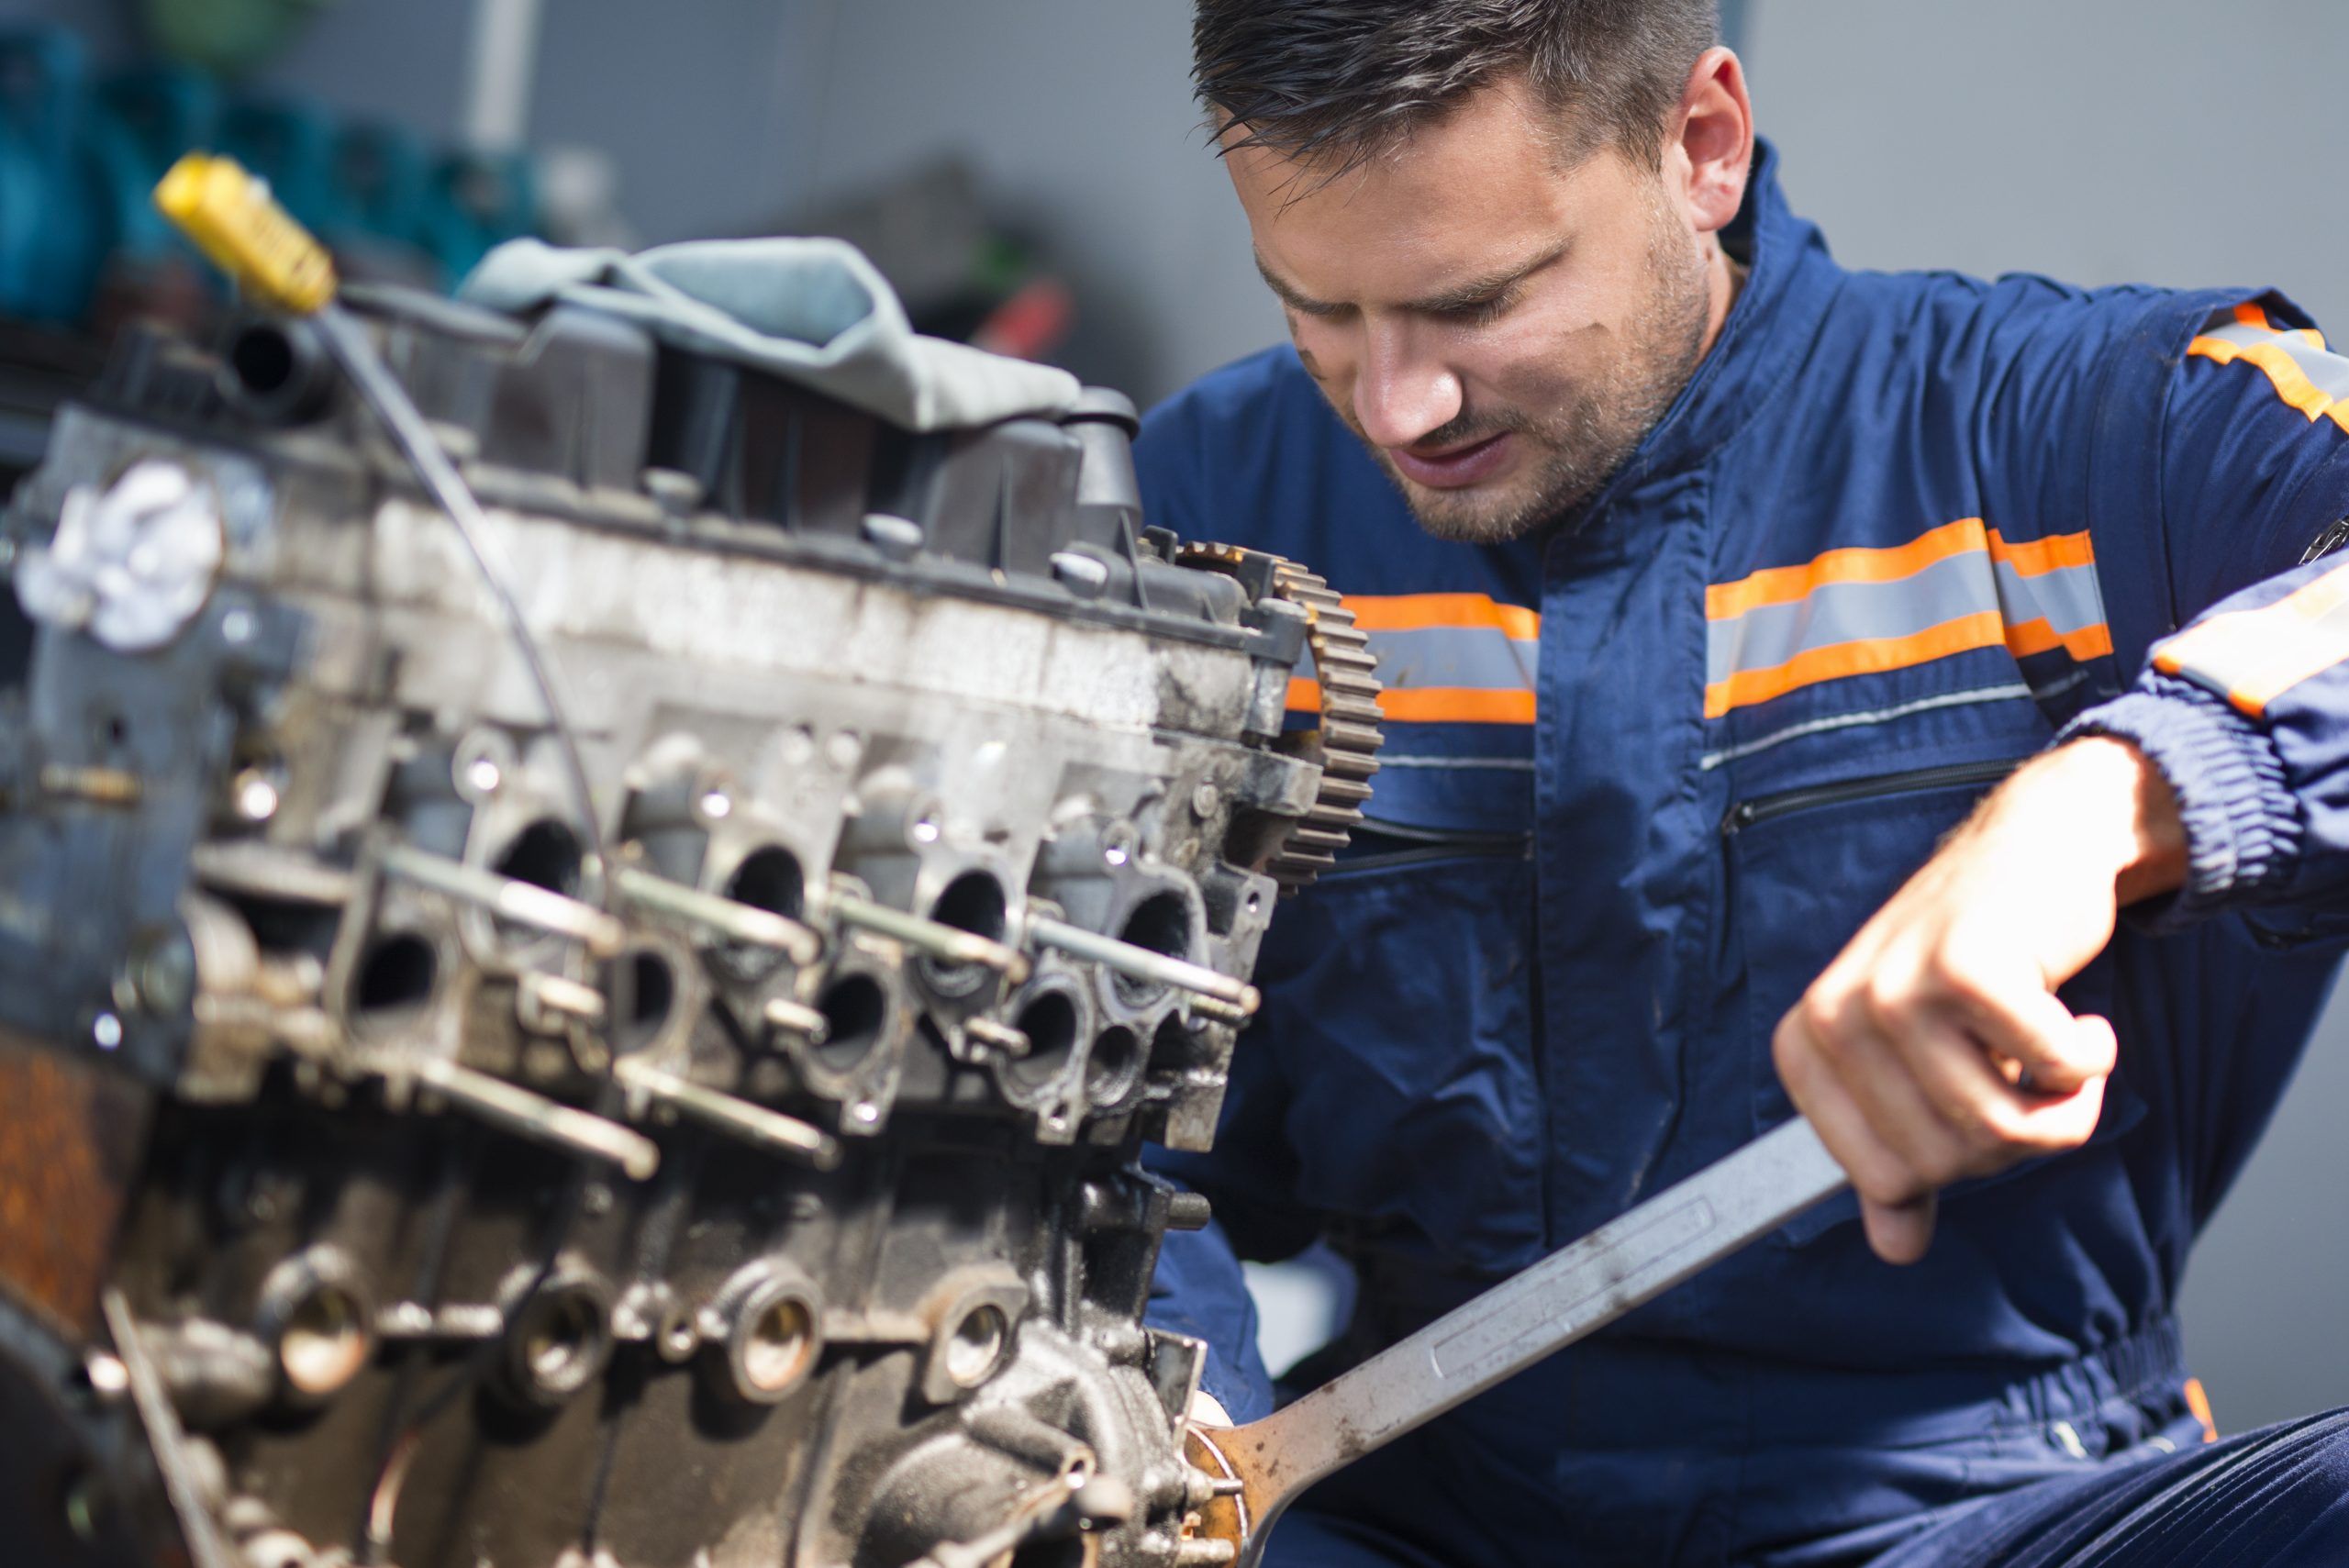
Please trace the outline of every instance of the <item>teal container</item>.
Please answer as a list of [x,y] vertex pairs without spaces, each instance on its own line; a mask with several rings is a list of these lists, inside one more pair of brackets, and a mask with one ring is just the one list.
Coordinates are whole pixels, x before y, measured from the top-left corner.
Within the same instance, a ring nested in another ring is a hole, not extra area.
[[57,28],[0,31],[0,315],[46,323],[73,323],[83,318],[113,238],[113,221],[87,136],[91,90],[86,56],[78,39]]

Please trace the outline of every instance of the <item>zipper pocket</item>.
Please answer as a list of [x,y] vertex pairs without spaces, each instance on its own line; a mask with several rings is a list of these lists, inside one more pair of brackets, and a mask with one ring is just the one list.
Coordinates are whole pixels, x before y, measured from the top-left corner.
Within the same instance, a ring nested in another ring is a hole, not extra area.
[[1892,795],[1998,782],[2011,773],[2025,759],[1996,759],[1986,762],[1944,765],[1781,792],[1734,804],[1724,815],[1720,825],[1720,835],[1728,840],[1747,828],[1796,812]]
[[1341,857],[1322,879],[1359,871],[1380,870],[1455,859],[1531,859],[1532,833],[1427,829],[1368,819],[1353,830],[1353,842],[1358,845],[1368,840],[1399,840],[1403,847]]

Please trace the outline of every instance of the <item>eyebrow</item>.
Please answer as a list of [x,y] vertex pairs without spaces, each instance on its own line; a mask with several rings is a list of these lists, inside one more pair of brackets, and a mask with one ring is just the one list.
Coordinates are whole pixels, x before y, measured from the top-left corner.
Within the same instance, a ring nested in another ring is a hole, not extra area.
[[[1564,241],[1530,260],[1402,304],[1398,308],[1415,314],[1436,315],[1455,314],[1483,305],[1518,283],[1557,261],[1569,247]],[[1323,317],[1346,307],[1315,300],[1273,272],[1259,253],[1252,258],[1264,283],[1284,304],[1304,314]]]

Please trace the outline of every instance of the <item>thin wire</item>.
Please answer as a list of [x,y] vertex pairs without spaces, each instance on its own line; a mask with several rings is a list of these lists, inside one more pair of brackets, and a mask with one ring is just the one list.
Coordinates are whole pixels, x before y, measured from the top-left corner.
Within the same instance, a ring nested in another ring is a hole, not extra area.
[[[538,644],[510,586],[510,574],[488,534],[487,519],[475,497],[405,391],[379,359],[357,321],[332,302],[313,317],[325,346],[382,425],[432,500],[450,519],[499,612],[545,713],[576,809],[588,864],[592,902],[606,914],[616,914],[617,896],[594,795],[573,729]],[[370,1498],[364,1548],[369,1562],[380,1562],[388,1551],[400,1494],[427,1425],[485,1369],[492,1358],[486,1346],[470,1359],[469,1374],[454,1378],[414,1415],[386,1453]],[[632,966],[624,952],[611,965],[603,1028],[607,1051],[599,1080],[599,1105],[614,1091],[619,1029],[634,1006]],[[574,1161],[562,1201],[530,1285],[513,1298],[518,1305],[532,1300],[552,1273],[579,1207],[587,1171],[584,1160]]]
[[476,499],[404,390],[384,367],[355,320],[338,305],[328,305],[314,317],[325,344],[380,421],[432,499],[449,517],[495,604],[545,711],[563,764],[596,872],[594,903],[610,914],[613,899],[605,871],[608,864],[590,784],[572,727],[536,641],[509,584],[511,576],[488,535],[488,522]]

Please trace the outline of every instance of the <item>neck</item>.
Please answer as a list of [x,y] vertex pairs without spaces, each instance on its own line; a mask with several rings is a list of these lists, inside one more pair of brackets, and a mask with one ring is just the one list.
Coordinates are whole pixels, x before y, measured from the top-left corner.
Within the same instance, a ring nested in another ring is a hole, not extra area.
[[1699,360],[1712,350],[1745,277],[1746,269],[1731,259],[1715,236],[1709,236],[1706,267],[1708,303],[1707,321],[1699,352]]

